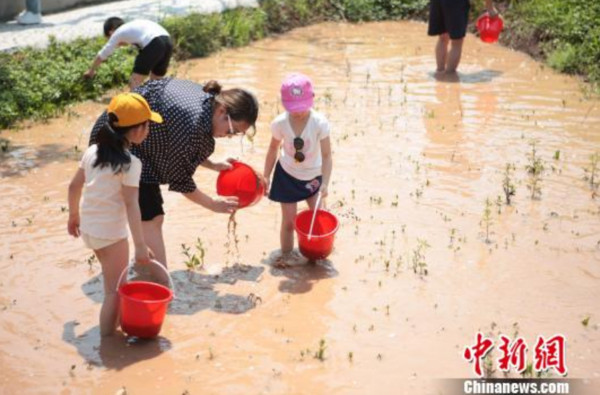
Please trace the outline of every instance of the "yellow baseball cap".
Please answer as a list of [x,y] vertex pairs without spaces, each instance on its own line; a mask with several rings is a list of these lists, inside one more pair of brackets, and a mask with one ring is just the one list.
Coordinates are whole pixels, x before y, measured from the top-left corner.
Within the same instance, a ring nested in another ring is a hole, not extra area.
[[161,115],[151,110],[146,100],[140,95],[136,93],[124,93],[116,95],[112,98],[107,109],[107,113],[112,113],[117,117],[117,121],[113,126],[124,127],[140,124],[149,120],[156,123],[162,123],[163,119]]

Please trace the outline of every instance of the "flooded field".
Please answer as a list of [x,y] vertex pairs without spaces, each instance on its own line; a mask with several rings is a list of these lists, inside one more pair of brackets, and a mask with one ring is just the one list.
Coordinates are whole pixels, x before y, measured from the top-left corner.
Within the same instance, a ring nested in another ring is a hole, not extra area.
[[[0,155],[0,392],[48,394],[103,393],[221,394],[225,393],[298,394],[445,394],[439,379],[473,377],[473,366],[463,359],[464,348],[473,345],[478,332],[526,339],[530,363],[537,336],[565,335],[568,377],[590,379],[590,387],[600,388],[600,198],[595,197],[600,176],[591,155],[600,151],[600,101],[588,98],[577,79],[555,73],[525,55],[467,37],[458,81],[438,81],[433,77],[435,40],[426,36],[426,25],[410,21],[357,25],[323,24],[301,29],[239,49],[223,51],[211,57],[178,64],[177,76],[198,81],[217,79],[226,87],[240,86],[256,91],[262,105],[254,145],[234,139],[218,141],[214,160],[233,155],[261,170],[270,138],[269,122],[280,112],[279,85],[287,71],[302,71],[314,79],[317,106],[331,121],[334,164],[328,207],[341,221],[332,256],[315,266],[299,264],[284,270],[270,266],[279,245],[280,206],[265,200],[236,214],[241,266],[233,266],[227,235],[228,215],[214,214],[165,189],[165,231],[169,268],[175,281],[176,295],[159,340],[133,343],[121,337],[100,341],[98,321],[102,289],[99,264],[81,242],[67,235],[66,189],[94,122],[108,101],[75,105],[63,117],[0,134],[7,147]],[[188,272],[182,244],[194,251],[199,237],[206,252],[204,271]],[[199,167],[195,179],[201,190],[214,194],[217,173]]]

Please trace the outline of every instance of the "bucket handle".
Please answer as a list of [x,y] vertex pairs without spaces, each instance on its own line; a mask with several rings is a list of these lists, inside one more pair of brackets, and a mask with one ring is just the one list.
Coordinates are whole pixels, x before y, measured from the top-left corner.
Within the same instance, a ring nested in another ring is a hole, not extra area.
[[[150,260],[151,263],[156,265],[162,269],[167,276],[169,281],[169,285],[173,294],[173,298],[175,298],[175,292],[173,279],[168,271],[161,263],[156,260]],[[129,269],[134,266],[135,262],[133,259],[124,269],[121,274],[118,281],[116,289],[117,293],[126,274]]]
[[313,213],[310,225],[310,226],[308,237],[309,242],[312,238],[312,234],[317,212],[319,209],[320,204],[322,195],[321,196],[321,191],[319,191],[315,207]]

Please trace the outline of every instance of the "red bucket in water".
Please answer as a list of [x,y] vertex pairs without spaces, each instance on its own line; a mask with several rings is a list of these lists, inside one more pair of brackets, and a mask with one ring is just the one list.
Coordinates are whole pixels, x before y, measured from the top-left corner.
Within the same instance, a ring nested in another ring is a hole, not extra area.
[[221,171],[217,179],[217,194],[224,196],[236,196],[239,200],[239,208],[250,206],[257,203],[264,194],[265,189],[261,178],[251,167],[241,162],[235,161],[232,169]]
[[332,252],[335,233],[337,232],[339,225],[337,218],[331,213],[327,211],[319,209],[316,214],[311,239],[308,239],[313,212],[313,210],[306,210],[298,213],[295,219],[295,229],[298,236],[299,250],[305,257],[311,260],[325,259]]
[[[120,297],[120,313],[121,329],[130,336],[135,336],[141,338],[154,338],[159,334],[165,317],[169,302],[173,299],[173,290],[160,284],[143,281],[132,281],[118,286],[118,293]],[[159,262],[152,261],[154,264],[159,265],[167,274],[172,288],[173,283],[166,269]],[[123,280],[124,275],[126,276],[129,267],[126,267],[122,274],[118,284]]]
[[120,304],[121,329],[130,336],[136,336],[142,338],[153,338],[157,336],[161,329],[167,309],[169,303],[173,297],[172,291],[168,288],[162,285],[154,283],[141,281],[135,281],[124,284],[119,288]]
[[479,32],[481,40],[487,43],[493,43],[497,41],[499,37],[500,33],[503,29],[503,19],[499,16],[490,17],[488,14],[483,14],[477,19],[476,26]]

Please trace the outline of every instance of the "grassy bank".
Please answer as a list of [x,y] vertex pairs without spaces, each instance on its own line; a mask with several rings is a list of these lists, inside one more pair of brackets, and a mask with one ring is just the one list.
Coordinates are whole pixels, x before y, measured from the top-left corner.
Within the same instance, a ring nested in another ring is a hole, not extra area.
[[[79,40],[69,43],[52,42],[48,48],[42,50],[27,48],[11,54],[0,54],[0,128],[10,127],[20,120],[29,118],[42,119],[56,115],[68,104],[97,97],[110,88],[121,86],[127,82],[135,54],[133,49],[119,50],[101,67],[93,81],[84,81],[81,77],[105,41],[101,38]],[[206,56],[226,46],[242,46],[271,34],[283,33],[297,27],[327,20],[355,22],[412,18],[422,19],[426,17],[429,0],[263,0],[257,9],[234,9],[221,14],[203,15],[195,14],[182,17],[172,17],[161,21],[174,38],[176,59]],[[583,75],[596,85],[600,82],[600,3],[596,0],[517,0],[500,3],[506,22],[506,29],[503,38],[504,43],[547,60],[550,65],[561,71]],[[483,9],[483,0],[473,0],[473,18]]]
[[507,29],[503,35],[503,43],[527,52],[533,56],[547,61],[549,65],[559,71],[583,76],[597,88],[600,83],[600,0],[522,0],[511,2],[506,12]]

